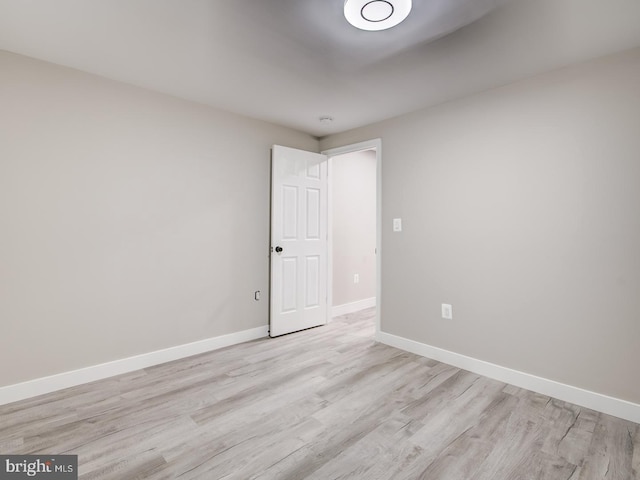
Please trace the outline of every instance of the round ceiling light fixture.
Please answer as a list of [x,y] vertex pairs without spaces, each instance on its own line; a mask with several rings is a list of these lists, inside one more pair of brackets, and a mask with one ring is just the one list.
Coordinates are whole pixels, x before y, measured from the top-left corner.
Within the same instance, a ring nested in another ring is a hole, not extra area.
[[397,25],[403,21],[410,13],[412,6],[412,0],[345,0],[344,7],[344,13],[345,17],[350,24],[362,30],[375,31],[384,30]]

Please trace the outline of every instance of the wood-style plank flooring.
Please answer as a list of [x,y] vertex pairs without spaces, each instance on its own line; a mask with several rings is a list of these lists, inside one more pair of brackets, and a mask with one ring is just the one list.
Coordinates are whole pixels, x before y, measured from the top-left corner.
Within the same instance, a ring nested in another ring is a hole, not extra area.
[[520,389],[374,342],[373,309],[335,319],[330,325],[274,339],[263,339],[0,407],[0,454],[78,454],[80,479],[230,479],[327,480],[331,479],[526,480],[631,480],[640,478],[640,425]]

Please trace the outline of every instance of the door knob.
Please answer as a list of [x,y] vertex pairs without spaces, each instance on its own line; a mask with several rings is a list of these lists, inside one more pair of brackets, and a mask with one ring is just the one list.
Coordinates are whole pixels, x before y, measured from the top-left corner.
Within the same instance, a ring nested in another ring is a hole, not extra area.
[[281,253],[283,250],[283,248],[279,246],[276,246],[275,248],[275,252],[277,253]]

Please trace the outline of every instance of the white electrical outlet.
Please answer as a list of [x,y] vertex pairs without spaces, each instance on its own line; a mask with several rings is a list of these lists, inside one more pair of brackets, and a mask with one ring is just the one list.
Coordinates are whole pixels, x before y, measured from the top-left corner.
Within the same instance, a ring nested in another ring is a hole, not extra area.
[[354,274],[353,280],[354,282],[354,284],[358,284],[360,280],[359,274]]
[[447,319],[451,320],[452,318],[452,305],[448,304],[442,304],[441,309],[441,314],[443,319]]

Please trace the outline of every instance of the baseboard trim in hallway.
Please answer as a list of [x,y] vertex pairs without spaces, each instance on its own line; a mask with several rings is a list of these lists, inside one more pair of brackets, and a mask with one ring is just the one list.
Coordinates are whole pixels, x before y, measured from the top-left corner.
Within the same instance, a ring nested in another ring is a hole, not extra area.
[[202,340],[130,357],[88,367],[36,379],[17,384],[0,387],[0,405],[2,405],[56,391],[130,372],[230,346],[268,336],[268,326],[256,328]]
[[581,406],[640,424],[640,405],[627,401],[533,375],[442,349],[384,332],[376,332],[376,341],[412,353],[448,364],[471,372],[522,388]]
[[369,308],[376,306],[376,297],[369,298],[345,304],[334,306],[332,308],[332,317],[335,317],[348,314],[353,313]]

